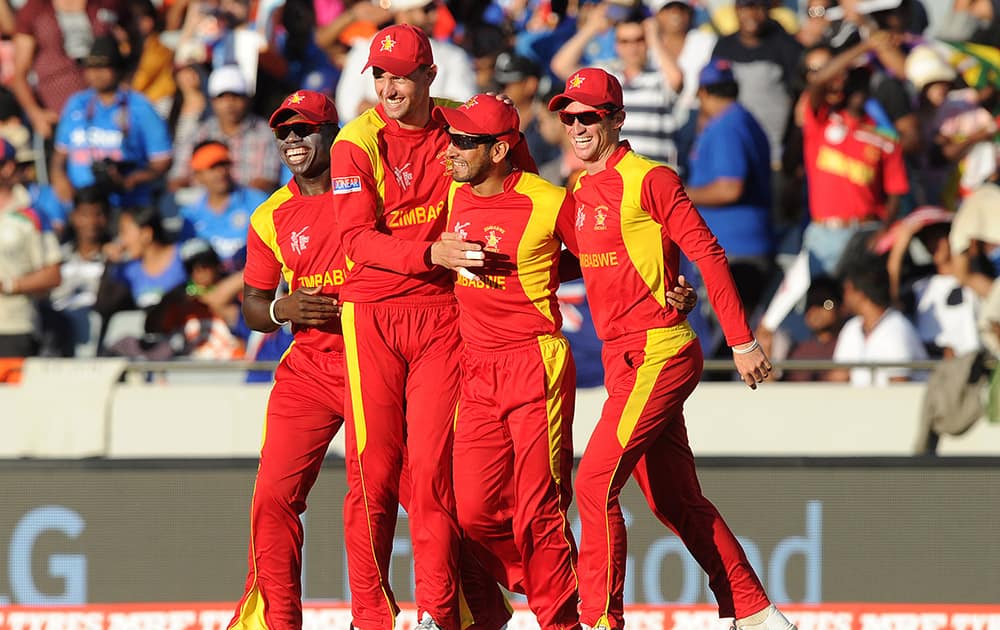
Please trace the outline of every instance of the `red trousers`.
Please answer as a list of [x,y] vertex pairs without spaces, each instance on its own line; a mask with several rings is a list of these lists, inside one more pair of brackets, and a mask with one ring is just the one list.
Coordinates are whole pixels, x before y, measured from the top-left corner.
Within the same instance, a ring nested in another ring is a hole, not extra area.
[[542,629],[578,627],[578,584],[574,567],[576,550],[566,513],[572,497],[571,478],[573,461],[572,426],[575,398],[575,367],[566,339],[549,336],[496,351],[484,351],[467,347],[463,350],[460,404],[455,424],[454,475],[458,520],[467,539],[500,582],[510,590],[525,593]]
[[688,323],[629,335],[605,344],[602,355],[608,399],[581,460],[576,479],[577,500],[582,523],[579,566],[581,598],[581,622],[591,626],[603,625],[617,630],[623,627],[623,593],[626,558],[626,530],[618,495],[630,475],[634,476],[657,518],[676,533],[707,574],[722,617],[745,617],[762,610],[770,603],[742,548],[713,504],[701,492],[684,422],[682,406],[699,381],[703,364],[702,352]]
[[331,441],[343,423],[344,356],[338,352],[323,353],[294,345],[276,369],[275,382],[268,401],[263,442],[251,506],[249,570],[245,591],[229,628],[243,630],[281,630],[302,628],[301,590],[301,563],[303,532],[300,516],[306,509],[306,497],[315,482]]
[[[398,607],[387,579],[399,497],[409,491],[408,511],[414,558],[415,596],[420,616],[427,611],[444,630],[457,630],[468,615],[460,615],[458,575],[459,543],[452,478],[453,424],[458,393],[460,340],[455,299],[449,296],[369,303],[344,303],[342,315],[347,361],[347,411],[346,456],[348,491],[345,500],[345,539],[352,599],[353,625],[361,630],[393,630]],[[475,613],[476,627],[499,628],[510,614],[495,582],[466,593],[467,604]],[[409,488],[400,489],[400,476],[408,453]]]

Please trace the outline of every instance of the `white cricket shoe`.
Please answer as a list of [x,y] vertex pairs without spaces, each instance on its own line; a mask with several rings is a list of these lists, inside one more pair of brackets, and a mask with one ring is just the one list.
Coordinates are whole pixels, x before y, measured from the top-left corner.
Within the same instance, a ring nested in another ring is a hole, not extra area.
[[767,610],[768,614],[764,621],[760,623],[741,625],[735,620],[733,621],[732,630],[797,630],[796,626],[789,621],[774,605],[770,605]]
[[438,625],[428,612],[425,611],[421,619],[417,625],[416,624],[415,630],[441,630],[440,626]]

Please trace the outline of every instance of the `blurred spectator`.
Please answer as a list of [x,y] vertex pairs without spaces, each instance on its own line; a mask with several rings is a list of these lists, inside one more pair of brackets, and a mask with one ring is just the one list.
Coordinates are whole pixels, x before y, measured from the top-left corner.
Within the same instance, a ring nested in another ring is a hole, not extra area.
[[192,146],[199,126],[211,113],[205,89],[206,75],[203,54],[199,56],[182,56],[179,50],[174,59],[174,80],[177,88],[172,101],[170,110],[166,118],[169,132],[175,147]]
[[575,18],[575,32],[559,46],[551,59],[550,68],[554,75],[564,82],[581,67],[605,66],[613,62],[618,56],[615,32],[616,25],[627,20],[635,20],[640,10],[636,3],[626,0],[617,1],[599,0],[591,2],[580,0]]
[[[360,113],[378,103],[371,72],[366,66],[372,38],[356,39],[345,61],[343,71],[336,92],[336,102],[341,123],[354,119]],[[476,84],[472,61],[463,49],[450,42],[438,40],[432,37],[430,41],[434,61],[437,68],[437,74],[431,87],[431,95],[463,102],[476,92]],[[410,24],[432,35],[438,12],[439,0],[393,0],[390,8],[394,24]],[[392,46],[395,42],[388,41],[379,43],[383,46]]]
[[[970,288],[961,286],[953,271],[953,263],[948,238],[952,214],[940,208],[924,207],[909,214],[892,227],[880,244],[884,247],[891,242],[887,265],[890,281],[890,295],[896,302],[903,303],[902,296],[911,291],[914,317],[920,338],[934,357],[951,358],[981,349],[977,326],[979,298]],[[914,244],[919,244],[933,259],[933,273],[916,279],[908,292],[903,285],[904,260]]]
[[997,5],[993,0],[954,0],[951,10],[944,12],[935,30],[935,36],[939,39],[949,41],[966,41],[978,44],[1000,47],[1000,16]]
[[760,301],[773,273],[774,240],[771,218],[771,176],[768,139],[765,132],[749,111],[738,102],[739,88],[729,62],[723,59],[712,59],[699,76],[701,111],[707,122],[695,144],[690,160],[690,174],[687,184],[687,193],[726,252],[730,269],[747,313],[753,313]]
[[[675,59],[661,42],[656,20],[648,19],[644,21],[639,10],[635,9],[632,13],[614,25],[616,59],[600,65],[622,83],[624,104],[628,111],[622,131],[622,138],[628,140],[635,151],[650,158],[677,167],[677,148],[673,137],[680,124],[674,111],[684,79],[683,74]],[[578,38],[572,38],[559,52],[553,60],[553,71],[560,76],[580,70],[583,49]]]
[[781,161],[786,127],[790,119],[793,84],[802,47],[780,24],[768,18],[768,0],[736,0],[736,12],[739,25],[738,31],[720,38],[712,54],[713,58],[727,59],[733,63],[733,70],[740,87],[740,101],[760,123],[767,133],[771,150],[772,169],[779,170]]
[[51,172],[53,187],[63,203],[72,200],[75,189],[95,185],[108,195],[112,207],[152,203],[153,186],[171,165],[171,145],[165,123],[142,94],[121,85],[126,64],[116,41],[108,36],[97,39],[84,61],[83,75],[90,88],[73,95],[67,103],[56,132]]
[[51,311],[45,326],[54,333],[56,352],[61,356],[73,356],[76,346],[96,337],[99,331],[90,329],[89,315],[96,302],[98,290],[105,266],[104,246],[108,238],[108,221],[110,210],[106,198],[97,187],[87,187],[77,191],[69,218],[68,240],[62,247],[61,282],[50,294]]
[[[701,28],[705,30],[711,30],[718,33],[720,37],[731,35],[740,29],[738,3],[723,2],[719,3],[708,2],[711,13],[706,23]],[[799,29],[799,22],[796,12],[789,7],[788,3],[784,3],[777,0],[767,0],[764,4],[767,19],[776,23],[789,34],[796,34]]]
[[472,60],[477,92],[496,92],[498,87],[494,80],[498,56],[510,46],[506,33],[500,28],[494,25],[486,24],[477,24],[467,29],[463,45]]
[[29,194],[19,182],[14,147],[5,140],[0,140],[0,357],[24,357],[37,355],[38,347],[33,297],[48,291],[60,283],[59,254],[53,234],[45,230],[41,216],[29,207]]
[[[919,97],[918,117],[924,150],[914,158],[920,168],[915,179],[920,192],[917,201],[926,204],[955,206],[956,196],[961,197],[991,178],[996,171],[998,148],[993,139],[998,130],[996,120],[979,102],[979,93],[973,89],[954,89],[957,73],[936,50],[925,44],[914,48],[906,59],[906,76],[917,90]],[[949,190],[955,183],[958,190]]]
[[[838,337],[845,320],[843,310],[843,294],[841,286],[835,279],[828,276],[820,276],[813,279],[806,296],[804,322],[810,333],[809,337],[794,344],[786,358],[790,360],[832,360]],[[784,373],[782,380],[793,382],[804,382],[827,381],[832,379],[830,372],[823,370],[789,370]]]
[[164,295],[188,279],[178,247],[169,241],[159,213],[152,207],[129,207],[121,210],[118,222],[117,239],[104,248],[108,263],[101,281],[94,309],[104,318],[105,327],[113,314],[122,310],[147,309],[159,303]]
[[[839,334],[833,357],[835,361],[853,363],[874,362],[909,362],[927,359],[927,353],[913,324],[900,312],[890,306],[889,281],[884,259],[871,256],[850,261],[844,273],[844,306],[853,317],[845,323]],[[903,367],[874,369],[856,366],[848,371],[842,370],[831,372],[831,380],[849,381],[856,386],[884,386],[892,382],[923,380],[922,374]]]
[[30,206],[44,217],[58,237],[62,234],[70,204],[62,204],[55,195],[50,186],[39,184],[36,177],[36,167],[39,156],[32,146],[31,130],[23,124],[20,109],[12,93],[0,88],[0,137],[8,141],[15,149],[15,158],[18,164],[18,171],[20,182],[28,190],[31,200]]
[[536,109],[536,103],[542,78],[542,71],[533,61],[510,50],[501,53],[496,60],[493,79],[499,91],[508,96],[513,102],[518,111],[521,129],[525,136],[529,151],[537,164],[544,164],[558,158],[560,154],[559,143],[554,144],[545,139],[540,129],[542,112]]
[[678,99],[673,108],[673,114],[679,127],[673,138],[678,147],[678,158],[681,172],[685,173],[686,161],[694,139],[696,123],[698,76],[710,59],[717,40],[715,33],[693,28],[694,10],[690,0],[646,0],[658,27],[658,37],[665,53],[675,59],[683,74],[683,82]]
[[[912,95],[905,83],[905,59],[913,38],[908,34],[914,15],[919,15],[923,8],[916,0],[900,0],[895,8],[872,13],[863,24],[863,28],[868,31],[868,36],[861,43],[873,69],[870,93],[881,105],[887,114],[898,136],[899,143],[905,156],[917,154],[921,149],[919,126]],[[915,14],[914,7],[922,7]]]
[[850,68],[857,56],[869,44],[861,43],[836,57],[812,74],[807,89],[807,102],[803,112],[804,159],[809,187],[809,205],[812,219],[804,234],[803,247],[818,263],[823,273],[834,275],[844,249],[856,232],[892,222],[899,211],[900,197],[910,190],[899,144],[878,130],[875,121],[865,112],[870,74],[867,68]]
[[208,79],[208,89],[213,115],[200,124],[191,142],[178,143],[175,148],[175,161],[170,177],[170,189],[175,190],[193,184],[190,162],[194,147],[198,143],[209,139],[224,142],[234,157],[234,177],[240,184],[268,192],[277,187],[281,164],[267,121],[250,112],[250,100],[248,87],[241,71],[232,65],[214,69]]
[[204,192],[193,204],[180,208],[185,223],[182,239],[197,237],[208,242],[226,270],[233,271],[237,268],[236,256],[245,246],[250,215],[258,205],[267,199],[268,195],[261,191],[236,184],[232,172],[233,161],[229,150],[223,143],[211,140],[200,144],[193,152],[191,164],[195,180]]
[[145,326],[145,334],[157,336],[169,345],[172,356],[183,356],[198,360],[231,360],[243,358],[244,353],[243,344],[229,329],[238,319],[237,295],[242,287],[242,278],[229,279],[225,278],[221,262],[209,243],[200,239],[192,239],[183,244],[180,250],[187,279],[165,295],[160,302],[148,311]]
[[995,177],[982,185],[963,200],[954,218],[949,235],[949,243],[954,265],[953,272],[963,286],[971,287],[982,299],[991,298],[991,290],[1000,289],[1000,284],[992,280],[1000,274],[1000,231],[1000,190]]
[[[96,38],[112,34],[119,24],[127,24],[128,17],[118,0],[29,0],[16,13],[15,56],[15,68],[11,87],[36,133],[46,138],[50,138],[64,108],[71,95],[88,87],[78,66],[88,54]],[[33,83],[28,80],[32,72],[35,78]]]
[[[286,0],[281,11],[281,23],[282,27],[276,35],[276,49],[286,66],[281,78],[283,87],[281,95],[300,89],[307,89],[329,94],[333,94],[340,77],[340,69],[335,66],[326,49],[318,46],[316,32],[316,9],[312,0]],[[260,104],[258,111],[272,111],[277,105],[271,106]]]
[[150,0],[129,0],[134,34],[142,49],[132,52],[137,59],[137,64],[131,83],[133,89],[143,94],[153,105],[162,118],[167,118],[176,89],[174,78],[174,52],[160,41],[160,35],[163,29],[161,15]]

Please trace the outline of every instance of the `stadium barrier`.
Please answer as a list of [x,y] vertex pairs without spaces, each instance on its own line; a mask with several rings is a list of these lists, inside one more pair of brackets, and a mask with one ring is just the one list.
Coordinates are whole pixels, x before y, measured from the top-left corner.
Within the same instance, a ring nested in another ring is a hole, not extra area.
[[[258,452],[269,385],[244,383],[248,369],[273,368],[274,363],[211,363],[195,362],[129,363],[120,359],[71,360],[33,359],[25,360],[19,385],[0,385],[0,458],[75,458],[254,457]],[[920,417],[925,388],[923,383],[904,383],[882,388],[862,388],[830,383],[769,383],[752,393],[739,382],[702,382],[684,408],[691,442],[698,454],[716,456],[900,456],[917,454],[922,428]],[[947,436],[939,443],[939,455],[1000,455],[1000,424],[980,422],[964,436]],[[574,442],[579,457],[600,413],[606,393],[601,387],[578,390]],[[343,434],[330,446],[333,454],[343,454]],[[784,365],[831,366],[830,362],[798,362]],[[732,363],[716,361],[729,370]]]
[[[835,602],[934,604],[997,604],[1000,581],[1000,547],[997,543],[996,510],[1000,502],[1000,458],[700,458],[701,488],[727,518],[771,597],[781,603],[824,605]],[[0,605],[58,606],[153,603],[236,601],[245,582],[250,500],[257,460],[120,460],[3,461],[0,469]],[[635,483],[628,483],[621,496],[630,546],[624,596],[630,605],[712,605],[706,576],[678,539],[652,515]],[[303,594],[310,603],[348,600],[343,538],[343,498],[347,487],[343,460],[328,458],[302,518],[305,531]],[[412,601],[414,577],[407,516],[400,511],[389,578],[400,601]],[[799,630],[848,630],[831,617]],[[963,630],[997,630],[998,616],[988,625],[975,625]],[[573,505],[568,518],[578,537],[580,525]],[[944,630],[917,624],[897,630]]]

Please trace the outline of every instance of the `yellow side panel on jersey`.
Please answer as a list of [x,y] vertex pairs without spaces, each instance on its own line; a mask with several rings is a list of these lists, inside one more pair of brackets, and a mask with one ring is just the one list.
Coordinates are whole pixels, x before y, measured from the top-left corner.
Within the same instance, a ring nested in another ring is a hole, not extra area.
[[[523,173],[513,190],[531,199],[532,204],[531,213],[518,247],[516,264],[520,283],[525,294],[538,311],[550,321],[555,321],[555,315],[552,311],[552,274],[559,273],[555,262],[562,246],[555,236],[555,223],[566,193],[564,189],[554,185],[531,173]],[[558,278],[554,284],[558,287]]]
[[641,196],[642,182],[648,172],[660,164],[633,153],[629,153],[614,167],[622,178],[621,223],[622,238],[632,264],[650,291],[652,296],[662,308],[666,308],[666,297],[663,238],[661,227],[641,206]]
[[283,186],[276,191],[266,200],[258,206],[252,214],[250,219],[251,227],[265,244],[271,249],[282,268],[282,274],[286,282],[291,286],[294,272],[285,263],[277,238],[277,232],[274,220],[274,214],[276,210],[293,196],[291,192],[287,186]]
[[348,142],[356,146],[366,153],[371,163],[372,171],[377,187],[377,197],[379,206],[376,210],[376,215],[381,216],[383,212],[381,205],[385,197],[385,172],[378,145],[379,133],[385,126],[384,122],[374,109],[370,109],[345,125],[338,134],[333,146],[343,142]]

